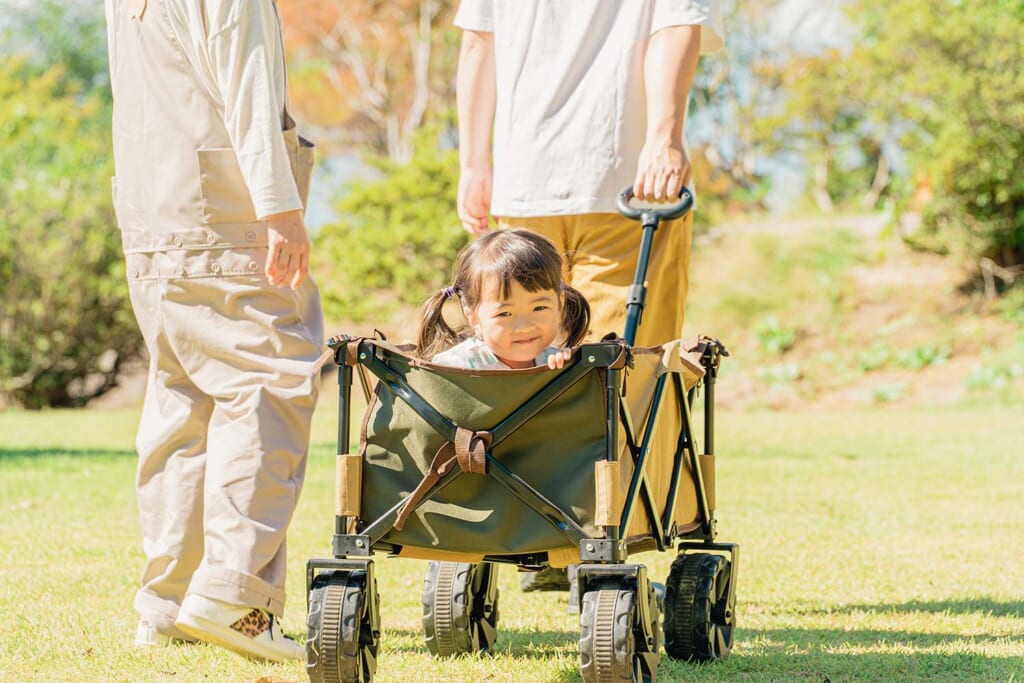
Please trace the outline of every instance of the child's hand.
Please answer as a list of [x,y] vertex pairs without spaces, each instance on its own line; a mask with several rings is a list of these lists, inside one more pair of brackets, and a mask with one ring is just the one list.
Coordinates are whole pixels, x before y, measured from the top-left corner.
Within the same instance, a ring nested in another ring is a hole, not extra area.
[[550,369],[559,369],[563,367],[566,361],[570,360],[572,356],[572,351],[568,348],[562,348],[549,355],[547,359],[547,364]]

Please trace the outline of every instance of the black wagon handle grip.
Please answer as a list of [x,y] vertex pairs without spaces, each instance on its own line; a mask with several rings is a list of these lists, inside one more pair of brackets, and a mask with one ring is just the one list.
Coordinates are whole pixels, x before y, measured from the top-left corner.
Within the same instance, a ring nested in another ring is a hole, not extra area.
[[688,213],[693,205],[693,195],[685,186],[681,189],[678,201],[668,205],[641,209],[633,207],[630,203],[634,196],[632,185],[627,187],[618,194],[617,205],[618,211],[624,216],[631,219],[647,221],[649,219],[656,221],[676,219]]

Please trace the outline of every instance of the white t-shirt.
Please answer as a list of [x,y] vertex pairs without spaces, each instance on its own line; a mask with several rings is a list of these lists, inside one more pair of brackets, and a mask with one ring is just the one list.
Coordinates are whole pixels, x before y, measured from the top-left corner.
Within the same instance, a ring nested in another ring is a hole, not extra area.
[[723,45],[721,11],[716,0],[462,0],[454,23],[462,29],[494,33],[497,80],[497,103],[494,127],[492,213],[497,216],[544,216],[616,211],[615,200],[620,191],[634,182],[637,161],[646,133],[646,100],[642,68],[649,36],[666,26],[701,25],[701,53],[715,52]]
[[[449,349],[435,355],[431,362],[440,365],[451,367],[488,370],[495,369],[511,369],[497,358],[491,350],[485,346],[481,339],[474,337],[470,337]],[[547,364],[549,356],[559,351],[558,347],[548,345],[534,361],[535,366]]]

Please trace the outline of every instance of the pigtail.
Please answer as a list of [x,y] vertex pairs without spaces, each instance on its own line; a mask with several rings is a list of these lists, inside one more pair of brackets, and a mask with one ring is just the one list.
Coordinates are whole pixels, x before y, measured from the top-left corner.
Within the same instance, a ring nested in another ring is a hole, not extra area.
[[562,326],[566,339],[565,346],[575,346],[581,343],[589,332],[591,311],[589,304],[580,291],[566,284],[563,289],[563,295],[564,299],[562,315]]
[[421,310],[421,315],[417,345],[417,356],[429,361],[437,354],[447,349],[461,341],[459,334],[449,326],[444,319],[443,313],[444,305],[453,294],[448,287],[435,294],[425,302]]

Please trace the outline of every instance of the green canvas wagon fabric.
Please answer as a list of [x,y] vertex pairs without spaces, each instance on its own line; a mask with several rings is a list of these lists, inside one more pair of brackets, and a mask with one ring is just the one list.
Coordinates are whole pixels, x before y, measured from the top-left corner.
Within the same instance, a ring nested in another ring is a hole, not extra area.
[[[656,378],[663,373],[679,373],[688,389],[704,373],[700,365],[684,357],[679,344],[632,350],[620,342],[589,343],[576,350],[572,362],[559,371],[546,368],[480,371],[437,366],[412,357],[409,351],[377,340],[359,347],[371,350],[408,387],[453,424],[486,437],[537,395],[551,399],[504,439],[487,448],[491,456],[565,512],[591,537],[604,537],[595,520],[595,466],[608,460],[611,444],[620,452],[620,502],[634,470],[618,418],[607,420],[609,368],[620,369],[629,396],[624,400],[634,426],[646,423]],[[519,555],[575,548],[569,538],[490,475],[463,472],[440,491],[435,490],[380,540],[427,557],[461,553],[472,555]],[[360,522],[362,527],[386,515],[421,485],[437,453],[449,441],[403,398],[395,382],[379,381],[363,421],[359,450],[362,463]],[[645,469],[657,501],[672,475],[672,453],[652,454]],[[629,528],[634,541],[642,542],[650,521],[640,504]],[[685,473],[675,509],[696,509],[694,491]],[[581,378],[556,397],[549,387],[568,372],[582,372]],[[675,400],[666,400],[662,410],[679,411]]]

